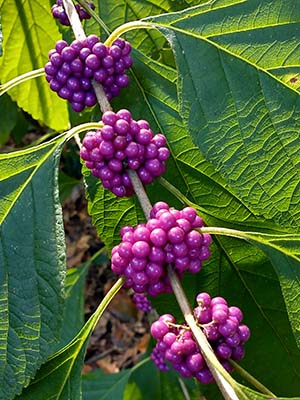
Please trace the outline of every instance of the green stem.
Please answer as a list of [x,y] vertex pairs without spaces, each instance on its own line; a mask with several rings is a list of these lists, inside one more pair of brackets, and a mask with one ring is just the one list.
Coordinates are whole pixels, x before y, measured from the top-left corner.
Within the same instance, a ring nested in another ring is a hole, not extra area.
[[198,205],[194,203],[191,201],[166,179],[162,177],[158,177],[157,180],[157,181],[171,193],[180,201],[184,204],[199,210],[205,213],[207,213],[205,210]]
[[245,370],[238,364],[235,362],[231,360],[230,361],[231,365],[233,366],[237,373],[241,376],[251,384],[262,393],[272,397],[276,399],[276,395],[273,393],[260,382],[254,377]]
[[112,287],[108,292],[103,299],[95,312],[92,317],[92,330],[94,330],[105,310],[111,301],[112,300],[123,285],[125,281],[125,280],[124,276],[118,279],[118,280]]
[[204,227],[199,229],[199,231],[202,233],[206,233],[227,236],[234,237],[246,240],[248,240],[250,239],[249,234],[251,237],[251,233],[249,232],[236,230],[227,228],[215,227]]
[[80,133],[90,130],[99,129],[103,127],[103,123],[95,122],[88,122],[90,123],[85,123],[77,126],[71,129],[62,135],[66,134],[66,140],[69,140]]
[[146,29],[158,29],[153,25],[152,24],[145,22],[137,21],[133,21],[124,24],[114,30],[107,39],[104,43],[107,46],[111,46],[114,41],[115,40],[123,34],[127,32],[132,30],[145,28]]
[[77,0],[78,3],[88,12],[103,29],[106,33],[108,35],[110,35],[110,33],[109,29],[102,19],[95,12],[95,11],[90,8],[85,0]]
[[194,207],[197,205],[193,203],[185,196],[174,186],[171,183],[161,176],[157,178],[158,182],[164,187],[171,193],[180,200],[183,204]]
[[41,69],[34,70],[18,76],[15,78],[1,85],[0,86],[0,96],[1,96],[5,93],[10,90],[14,87],[28,80],[44,75],[44,68],[39,68]]

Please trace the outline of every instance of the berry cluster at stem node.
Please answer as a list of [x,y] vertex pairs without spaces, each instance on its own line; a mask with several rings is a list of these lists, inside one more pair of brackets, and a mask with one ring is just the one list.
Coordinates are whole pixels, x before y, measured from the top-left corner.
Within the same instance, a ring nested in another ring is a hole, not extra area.
[[135,227],[127,226],[123,227],[120,232],[123,241],[112,249],[112,269],[115,273],[126,277],[125,286],[131,288],[137,293],[146,293],[153,297],[163,293],[168,293],[172,291],[166,267],[171,264],[180,279],[185,271],[196,273],[201,269],[203,260],[207,259],[210,254],[209,246],[211,239],[210,234],[202,234],[195,229],[203,227],[203,222],[194,209],[188,206],[180,211],[169,207],[168,203],[158,202],[153,207],[150,214],[150,219],[144,224],[140,224]]
[[92,85],[93,81],[102,85],[104,92],[109,100],[119,95],[121,88],[125,87],[129,84],[129,79],[126,73],[127,69],[131,67],[132,63],[132,59],[130,55],[131,49],[131,45],[122,38],[116,39],[111,46],[104,45],[96,35],[91,35],[83,40],[75,40],[69,45],[65,40],[59,40],[56,44],[55,49],[50,50],[49,55],[49,60],[45,66],[45,70],[46,78],[52,90],[57,92],[58,96],[69,101],[74,111],[79,112],[85,108],[94,106],[97,102],[96,94]]
[[[51,7],[51,11],[54,18],[58,20],[61,24],[66,26],[70,26],[70,22],[64,8],[62,0],[57,0],[55,4]],[[90,19],[90,16],[88,12],[82,7],[78,4],[77,5],[76,3],[75,8],[81,21],[88,19]],[[88,6],[91,10],[95,10],[95,6],[93,2],[88,2]]]
[[134,293],[133,297],[133,301],[138,309],[144,312],[147,312],[151,311],[152,307],[152,306],[148,298],[143,294],[138,293]]
[[[239,360],[243,358],[245,353],[244,348],[244,343],[250,338],[250,329],[245,324],[241,323],[243,315],[240,309],[234,306],[228,307],[226,300],[221,297],[212,298],[206,293],[202,293],[197,296],[198,305],[194,310],[194,316],[210,344],[216,356],[227,371],[231,372],[232,368],[229,359],[235,360]],[[198,345],[187,325],[177,325],[173,316],[169,314],[165,314],[152,324],[151,329],[151,334],[158,341],[152,352],[151,358],[155,364],[160,370],[165,371],[169,369],[168,364],[186,378],[193,377],[203,384],[212,383],[214,379],[201,353]]]
[[144,185],[151,184],[156,177],[162,175],[165,171],[166,167],[165,162],[169,156],[169,151],[166,146],[166,140],[163,134],[158,134],[154,135],[148,122],[144,120],[140,120],[136,121],[132,119],[131,114],[128,110],[124,109],[115,113],[111,111],[105,112],[102,117],[103,128],[94,132],[88,132],[83,140],[80,155],[85,162],[86,167],[90,169],[92,174],[100,179],[104,187],[108,189],[118,197],[129,196],[133,195],[133,187],[127,171],[128,169],[135,170]]

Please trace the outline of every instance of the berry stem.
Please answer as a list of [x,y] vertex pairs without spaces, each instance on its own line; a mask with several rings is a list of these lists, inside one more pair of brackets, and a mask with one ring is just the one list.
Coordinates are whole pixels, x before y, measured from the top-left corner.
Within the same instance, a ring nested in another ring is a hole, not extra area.
[[168,272],[172,288],[185,319],[187,323],[190,327],[208,366],[225,400],[240,400],[233,387],[235,382],[219,362],[214,353],[204,334],[196,322],[191,311],[188,301],[179,281],[171,265],[168,265]]
[[131,181],[132,185],[137,196],[139,200],[141,206],[145,215],[146,219],[150,219],[150,212],[152,208],[152,206],[148,197],[146,193],[143,185],[140,179],[137,174],[134,170],[130,170],[128,169],[127,171]]
[[174,186],[167,180],[161,176],[157,178],[157,181],[171,193],[180,201],[184,204],[199,210],[202,212],[207,214],[207,211],[202,208],[198,205],[189,200],[189,199]]
[[92,330],[94,330],[99,321],[100,318],[103,314],[109,304],[110,303],[117,293],[122,287],[125,281],[125,278],[121,277],[123,278],[119,278],[107,293],[103,299],[95,312],[92,317]]
[[232,360],[230,360],[231,365],[233,366],[237,373],[241,376],[251,384],[262,393],[273,397],[271,398],[276,398],[276,395],[273,393],[266,387],[254,377],[241,367],[239,364]]
[[115,40],[123,34],[127,32],[132,30],[144,28],[147,29],[155,29],[157,28],[153,25],[147,22],[137,21],[131,21],[133,22],[126,23],[120,26],[113,31],[104,43],[107,46],[111,46],[114,41]]
[[[63,5],[72,28],[74,35],[77,40],[82,40],[86,38],[86,36],[77,12],[72,0],[63,0]],[[102,85],[92,80],[92,85],[102,112],[103,113],[107,111],[111,111],[112,109],[108,100],[103,90]]]
[[67,132],[62,134],[62,135],[66,135],[67,140],[71,139],[72,138],[82,132],[95,129],[100,129],[103,127],[103,123],[93,122],[88,122],[90,123],[85,123],[77,126],[67,131]]
[[44,75],[44,68],[40,68],[23,74],[18,76],[7,82],[1,85],[0,86],[0,96],[2,96],[2,95],[16,86],[31,79]]

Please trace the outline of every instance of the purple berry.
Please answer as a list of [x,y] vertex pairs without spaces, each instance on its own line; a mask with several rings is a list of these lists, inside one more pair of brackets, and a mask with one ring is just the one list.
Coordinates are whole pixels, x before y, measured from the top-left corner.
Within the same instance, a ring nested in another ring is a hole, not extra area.
[[169,329],[167,325],[163,321],[159,320],[152,323],[150,331],[152,336],[156,339],[162,340],[165,334],[166,335],[169,331]]

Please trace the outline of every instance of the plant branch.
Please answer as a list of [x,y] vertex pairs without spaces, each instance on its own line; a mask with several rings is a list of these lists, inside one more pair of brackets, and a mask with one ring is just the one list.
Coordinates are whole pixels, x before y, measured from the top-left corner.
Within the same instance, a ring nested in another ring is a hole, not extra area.
[[138,21],[133,21],[124,24],[115,29],[110,35],[104,43],[105,45],[110,46],[114,41],[115,40],[123,34],[127,32],[132,30],[144,28],[147,29],[157,29],[155,26],[150,23],[146,22]]
[[127,170],[129,176],[135,192],[138,198],[146,218],[147,219],[151,218],[150,217],[150,212],[152,208],[152,206],[148,197],[146,193],[143,185],[141,181],[136,172],[132,170]]
[[103,127],[103,123],[93,122],[88,122],[90,123],[85,123],[77,126],[71,129],[66,132],[66,139],[68,140],[72,138],[82,132],[95,129],[100,129]]
[[[86,36],[77,12],[72,0],[63,0],[63,5],[71,25],[74,35],[77,40],[82,40],[86,38]],[[92,85],[96,95],[102,113],[112,110],[109,102],[104,92],[102,85],[101,85],[93,80]]]

